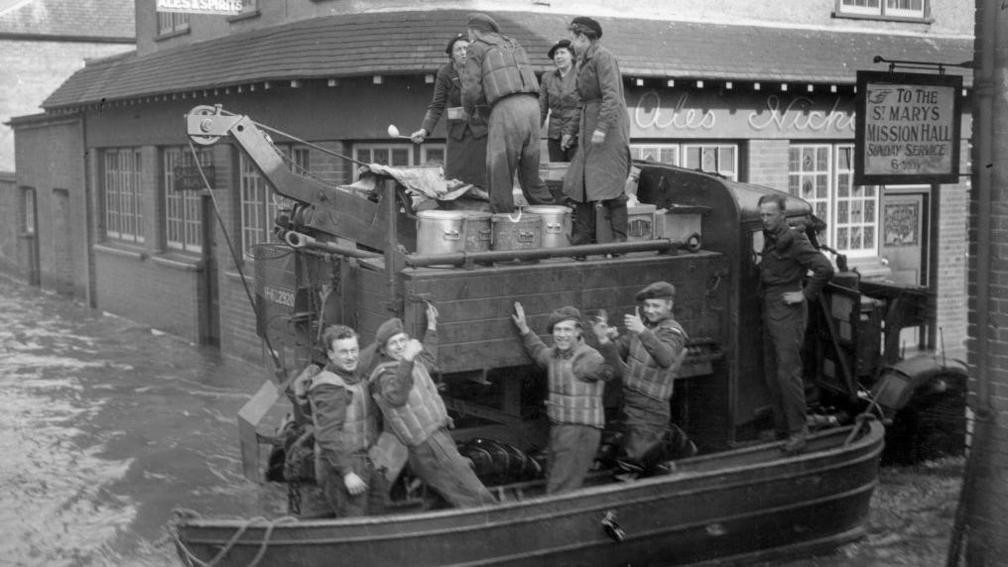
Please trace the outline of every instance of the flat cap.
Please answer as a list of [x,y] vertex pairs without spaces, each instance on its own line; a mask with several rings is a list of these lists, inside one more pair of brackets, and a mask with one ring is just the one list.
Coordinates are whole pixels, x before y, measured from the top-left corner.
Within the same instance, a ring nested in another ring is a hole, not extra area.
[[384,350],[385,345],[389,339],[397,334],[405,332],[403,323],[400,318],[394,317],[382,323],[377,329],[376,334],[375,341],[379,349]]
[[650,284],[637,293],[635,297],[636,301],[642,301],[648,299],[674,299],[675,295],[675,286],[665,281],[658,281]]
[[494,19],[485,13],[476,12],[468,14],[467,24],[467,28],[484,31],[500,32],[500,27]]
[[582,320],[580,311],[576,308],[572,306],[563,306],[550,313],[547,325],[547,332],[552,332],[555,325],[563,321],[570,320],[575,320],[578,326],[582,326]]
[[568,28],[571,31],[578,33],[582,33],[590,37],[597,39],[602,37],[602,28],[599,22],[593,18],[582,16],[574,18]]

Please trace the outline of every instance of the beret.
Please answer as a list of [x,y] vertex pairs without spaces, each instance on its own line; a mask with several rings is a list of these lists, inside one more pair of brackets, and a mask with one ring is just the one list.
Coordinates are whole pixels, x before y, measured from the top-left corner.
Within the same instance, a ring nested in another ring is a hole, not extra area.
[[551,61],[554,57],[555,53],[558,49],[566,49],[570,52],[573,53],[569,40],[565,39],[561,39],[552,46],[549,50],[547,54],[548,57]]
[[666,298],[671,299],[675,297],[675,286],[665,281],[659,281],[650,284],[637,293],[635,297],[636,301],[642,301],[647,299]]
[[464,33],[458,33],[450,39],[446,46],[445,53],[451,57],[455,43],[461,40],[468,41],[468,36]]
[[382,323],[377,329],[376,334],[375,341],[379,349],[383,350],[387,341],[392,337],[397,334],[405,332],[402,320],[400,318],[394,317]]
[[468,14],[467,28],[483,31],[499,32],[500,28],[496,21],[488,15],[483,13],[476,12]]
[[581,313],[578,309],[572,306],[563,306],[550,313],[547,325],[547,332],[552,332],[554,325],[566,320],[575,320],[579,327],[582,325]]
[[602,37],[602,28],[598,21],[589,17],[580,16],[573,19],[568,29],[576,33],[583,33],[589,37],[600,38]]

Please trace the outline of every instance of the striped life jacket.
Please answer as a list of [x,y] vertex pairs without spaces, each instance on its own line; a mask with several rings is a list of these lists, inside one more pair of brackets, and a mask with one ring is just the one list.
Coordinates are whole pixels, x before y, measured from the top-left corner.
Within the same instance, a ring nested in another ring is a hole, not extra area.
[[[674,380],[676,373],[675,369],[661,368],[646,350],[638,335],[634,335],[630,342],[627,362],[628,370],[623,382],[624,387],[659,401],[668,401],[672,397]],[[661,329],[670,329],[681,333],[685,343],[687,335],[679,323],[672,319],[664,319],[652,330],[657,333]]]
[[[414,382],[405,404],[398,407],[391,406],[378,395],[374,397],[385,419],[385,428],[397,436],[402,443],[410,447],[416,446],[426,441],[431,434],[447,424],[447,412],[443,401],[426,367],[418,362],[413,365],[413,376]],[[400,361],[389,361],[378,365],[372,373],[371,381],[377,380],[386,370],[394,372]]]
[[552,423],[587,425],[601,429],[605,426],[603,403],[602,399],[605,384],[601,381],[584,381],[575,377],[572,364],[580,352],[591,347],[582,344],[576,347],[572,356],[554,356],[550,361],[547,369],[549,396],[547,402],[547,415]]
[[[338,386],[344,388],[351,393],[351,401],[347,406],[343,426],[343,430],[348,446],[355,451],[365,451],[372,445],[378,435],[377,414],[369,404],[367,384],[363,381],[352,384],[347,383],[342,377],[335,373],[323,369],[312,379],[311,389],[324,384]],[[313,410],[313,419],[317,412]]]

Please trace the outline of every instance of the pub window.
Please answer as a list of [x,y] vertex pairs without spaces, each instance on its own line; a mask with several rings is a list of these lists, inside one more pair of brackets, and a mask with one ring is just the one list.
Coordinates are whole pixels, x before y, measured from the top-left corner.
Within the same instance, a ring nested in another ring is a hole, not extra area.
[[23,232],[28,235],[34,235],[36,231],[36,193],[34,188],[28,187],[22,187]]
[[140,150],[133,148],[105,149],[103,158],[105,238],[140,243],[144,242],[144,225],[142,193],[142,163]]
[[631,158],[647,161],[676,165],[680,164],[679,158],[680,146],[677,144],[630,144]]
[[[176,168],[184,167],[195,171],[192,154],[188,147],[166,148],[163,153],[163,191],[165,206],[165,243],[167,248],[196,253],[202,252],[203,235],[202,192],[198,190],[180,190],[176,182]],[[213,164],[210,150],[197,150],[200,165],[205,167]]]
[[257,169],[252,161],[243,153],[239,153],[239,180],[241,224],[241,243],[245,260],[252,260],[252,248],[257,244],[277,241],[273,231],[275,219],[279,210],[287,207],[290,201],[277,193]]
[[710,173],[716,173],[732,180],[737,180],[737,146],[732,144],[700,144],[696,145],[683,145],[683,164],[686,168],[699,170]]
[[158,30],[158,35],[166,35],[178,32],[187,31],[189,28],[189,18],[190,14],[186,13],[181,13],[157,12]]
[[928,16],[928,0],[837,0],[836,14],[847,16],[866,16],[870,17],[924,19]]
[[258,0],[242,0],[242,12],[255,12],[258,8]]
[[445,163],[445,156],[446,148],[445,144],[428,144],[426,143],[421,146],[420,164],[425,164],[434,161],[440,162],[443,166]]
[[[354,155],[356,160],[366,163],[375,163],[383,165],[398,166],[413,166],[413,154],[411,145],[403,144],[354,144]],[[354,179],[356,180],[358,176],[355,170]]]
[[789,147],[789,192],[811,204],[815,215],[827,223],[826,242],[841,253],[854,257],[875,256],[878,248],[878,210],[879,186],[857,186],[853,184],[853,144],[797,144]]

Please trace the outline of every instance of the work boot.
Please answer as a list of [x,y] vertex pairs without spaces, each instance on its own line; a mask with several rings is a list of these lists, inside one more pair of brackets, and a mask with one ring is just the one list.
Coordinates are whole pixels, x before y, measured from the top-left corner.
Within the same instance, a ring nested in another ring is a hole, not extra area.
[[803,431],[790,435],[782,446],[782,451],[787,455],[797,455],[804,452],[806,445],[807,432],[803,430]]

